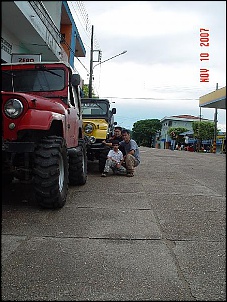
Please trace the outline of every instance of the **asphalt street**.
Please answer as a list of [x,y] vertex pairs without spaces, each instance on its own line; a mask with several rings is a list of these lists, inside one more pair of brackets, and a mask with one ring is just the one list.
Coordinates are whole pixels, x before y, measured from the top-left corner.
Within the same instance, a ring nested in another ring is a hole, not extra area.
[[142,163],[136,168],[134,177],[111,175],[105,178],[100,177],[97,162],[89,162],[88,180],[84,186],[70,187],[66,205],[60,210],[40,209],[34,201],[31,188],[27,185],[17,183],[10,187],[2,187],[1,282],[1,301],[161,301],[226,301],[226,154],[219,154],[164,150],[140,147]]

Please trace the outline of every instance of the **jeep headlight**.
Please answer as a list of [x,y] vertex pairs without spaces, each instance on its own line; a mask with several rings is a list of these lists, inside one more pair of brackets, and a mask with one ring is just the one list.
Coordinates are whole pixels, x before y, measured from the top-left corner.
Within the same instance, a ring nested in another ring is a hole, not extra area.
[[93,144],[96,142],[96,138],[94,136],[90,136],[89,139],[90,143]]
[[24,109],[22,102],[20,100],[13,98],[7,101],[4,106],[4,111],[7,117],[12,118],[16,118],[20,116],[23,111],[23,107]]
[[84,130],[86,134],[90,134],[93,130],[93,126],[90,124],[86,124],[86,127],[85,125]]

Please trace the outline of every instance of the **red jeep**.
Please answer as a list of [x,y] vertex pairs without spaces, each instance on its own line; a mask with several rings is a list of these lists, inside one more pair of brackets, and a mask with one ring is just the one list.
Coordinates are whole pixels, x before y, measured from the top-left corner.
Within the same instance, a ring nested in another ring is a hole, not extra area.
[[85,185],[87,178],[87,167],[86,144],[82,129],[83,125],[82,120],[80,90],[80,76],[74,72],[68,64],[61,62],[35,62],[31,63],[6,63],[1,65],[2,77],[2,89],[1,93],[2,109],[2,178],[4,182],[11,182],[15,180],[30,182],[34,187],[35,198],[41,207],[50,208],[60,208],[64,206],[67,197],[68,185]]

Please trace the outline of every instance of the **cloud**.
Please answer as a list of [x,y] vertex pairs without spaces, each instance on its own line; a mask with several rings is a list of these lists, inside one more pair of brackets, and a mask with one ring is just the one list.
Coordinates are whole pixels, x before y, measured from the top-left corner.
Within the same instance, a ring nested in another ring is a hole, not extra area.
[[[178,13],[177,11],[169,10],[156,10],[149,1],[133,1],[129,4],[127,1],[123,6],[118,6],[102,13],[98,16],[94,18],[94,21],[100,34],[110,34],[111,36],[126,37],[128,38],[136,36],[146,38],[151,37],[162,36],[164,40],[168,30],[168,35],[185,32],[186,33],[191,31],[192,29],[191,23],[199,27],[200,23],[200,19],[198,14],[194,12],[189,13],[185,12]],[[111,20],[116,20],[113,27]]]
[[[220,88],[226,86],[226,3],[222,1],[84,1],[90,20],[90,24],[94,24],[94,33],[96,42],[94,48],[102,50],[102,61],[122,52],[123,50],[127,50],[126,54],[119,56],[100,65],[95,68],[93,86],[97,94],[101,97],[108,97],[116,102],[118,123],[126,123],[131,125],[139,119],[150,118],[161,118],[172,115],[184,114],[199,115],[199,97],[215,90],[217,82]],[[200,27],[209,30],[209,47],[201,48],[200,43]],[[200,68],[205,68],[209,70],[209,83],[200,83]],[[213,119],[214,109],[201,109],[205,118]],[[225,125],[225,110],[220,110],[219,119],[219,125]],[[200,62],[200,52],[205,52],[209,54],[209,60]],[[87,57],[80,60],[89,67],[90,50],[87,46]],[[88,83],[87,71],[78,65],[86,83]],[[83,41],[86,46],[90,45],[90,35],[83,35]]]

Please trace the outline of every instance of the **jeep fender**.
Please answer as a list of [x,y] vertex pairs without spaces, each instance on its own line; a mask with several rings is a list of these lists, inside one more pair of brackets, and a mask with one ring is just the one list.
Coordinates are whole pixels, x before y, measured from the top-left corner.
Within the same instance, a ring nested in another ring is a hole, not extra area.
[[61,120],[64,126],[65,120],[65,115],[53,112],[36,110],[32,109],[34,110],[28,110],[27,112],[22,118],[19,125],[18,126],[18,130],[32,129],[41,130],[46,130],[50,129],[53,120]]

